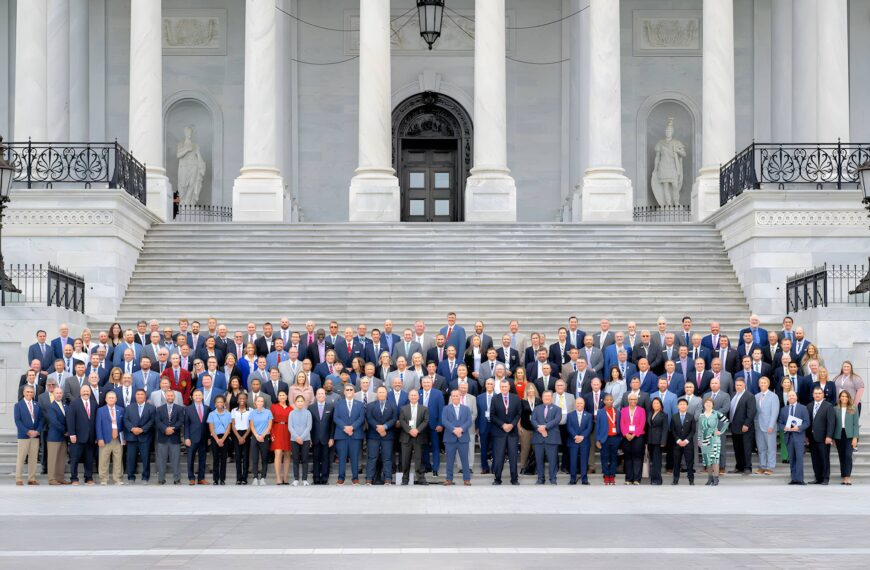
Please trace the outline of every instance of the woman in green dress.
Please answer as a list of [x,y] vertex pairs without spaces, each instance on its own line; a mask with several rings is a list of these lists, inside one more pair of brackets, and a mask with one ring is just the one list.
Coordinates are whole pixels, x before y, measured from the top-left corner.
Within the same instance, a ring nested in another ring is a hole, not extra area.
[[708,480],[706,485],[717,486],[719,481],[719,461],[721,450],[721,435],[727,428],[729,422],[721,413],[713,409],[714,405],[712,398],[708,397],[703,400],[703,410],[698,419],[697,435],[703,462],[708,471]]

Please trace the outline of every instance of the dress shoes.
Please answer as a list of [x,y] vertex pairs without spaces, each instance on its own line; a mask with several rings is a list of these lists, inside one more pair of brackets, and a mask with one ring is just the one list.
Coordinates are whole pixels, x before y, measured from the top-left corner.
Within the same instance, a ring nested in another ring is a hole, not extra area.
[[422,480],[415,480],[414,485],[418,485],[427,486],[429,485],[429,482],[424,479]]
[[455,483],[451,480],[447,480],[443,482],[444,487],[445,486],[453,486],[454,484]]
[[353,485],[358,486],[359,484],[359,479],[353,479],[352,482]]
[[493,480],[491,484],[494,485],[501,485],[502,483],[502,481],[498,480]]
[[208,485],[209,483],[204,479],[200,479],[197,483],[200,485]]
[[23,481],[19,480],[15,482],[16,486],[22,486],[24,485]]
[[471,481],[467,480],[466,479],[463,483],[464,486],[471,486]]
[[482,475],[486,475],[491,474],[491,471],[488,469],[483,469],[481,472]]
[[688,484],[691,486],[694,486],[695,485],[694,480],[690,480]]
[[588,480],[583,480],[582,482],[581,480],[581,485],[583,485],[588,486],[589,484]]
[[[407,486],[409,485],[409,481],[405,480],[404,479],[401,483],[402,486]],[[416,480],[415,483],[416,484],[417,484]]]
[[520,485],[519,481],[517,480],[513,481],[511,481],[511,485]]
[[189,485],[194,486],[192,485],[196,485],[196,480],[192,479],[189,480]]
[[743,473],[743,470],[738,469],[734,469],[730,471],[728,471],[728,473],[735,474],[739,474]]

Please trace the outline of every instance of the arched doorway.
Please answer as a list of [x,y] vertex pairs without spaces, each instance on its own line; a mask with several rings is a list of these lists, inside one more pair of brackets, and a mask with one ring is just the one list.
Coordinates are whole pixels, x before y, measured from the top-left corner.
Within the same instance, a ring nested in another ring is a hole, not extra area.
[[393,163],[399,180],[401,192],[401,220],[411,222],[462,221],[464,210],[463,198],[466,180],[471,169],[472,151],[472,122],[466,110],[455,100],[445,95],[433,92],[425,92],[410,97],[399,104],[392,113],[393,135]]

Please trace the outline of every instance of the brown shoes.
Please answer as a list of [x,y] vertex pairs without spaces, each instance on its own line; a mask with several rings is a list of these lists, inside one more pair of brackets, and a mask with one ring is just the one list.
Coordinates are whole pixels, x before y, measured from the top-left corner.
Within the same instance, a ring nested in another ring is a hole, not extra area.
[[192,479],[190,480],[189,481],[189,485],[194,486],[192,485],[196,485],[196,480]]
[[453,486],[454,484],[455,483],[451,480],[445,480],[443,483],[443,485],[448,486]]
[[32,486],[36,486],[40,484],[38,481],[34,480],[29,480],[27,484]]
[[471,481],[464,481],[464,486],[471,486]]
[[23,486],[23,481],[19,480],[17,480],[15,484],[17,485],[15,486]]
[[210,484],[204,479],[202,479],[198,481],[199,486],[200,485],[206,485]]

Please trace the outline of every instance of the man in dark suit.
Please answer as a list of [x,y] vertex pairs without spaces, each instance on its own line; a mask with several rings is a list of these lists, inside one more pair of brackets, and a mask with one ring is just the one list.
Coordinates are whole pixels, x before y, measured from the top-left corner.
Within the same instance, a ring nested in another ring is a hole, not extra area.
[[[586,407],[588,400],[581,398],[576,398],[574,404],[574,410],[568,413],[566,421],[568,437],[567,441],[570,457],[569,471],[570,475],[569,484],[576,484],[579,472],[581,484],[588,485],[588,468],[591,446],[593,439],[594,416],[595,412],[590,413],[586,409],[595,409]],[[596,389],[595,395],[591,393],[586,396],[594,401],[596,394],[603,408],[603,394],[600,390],[600,380],[594,382]]]
[[485,388],[483,392],[476,397],[476,406],[477,412],[476,425],[479,437],[482,475],[491,473],[489,459],[493,444],[491,434],[491,415],[492,403],[496,396],[494,378],[488,378],[485,383]]
[[435,338],[435,345],[427,350],[426,355],[426,362],[432,361],[436,362],[436,365],[441,363],[445,359],[447,358],[446,345],[446,341],[443,335],[439,333]]
[[[784,434],[784,438],[788,453],[791,479],[789,485],[805,485],[804,478],[804,433],[810,426],[810,416],[806,407],[798,403],[796,393],[791,391],[788,395],[788,403],[780,411],[778,423]],[[795,422],[787,421],[792,417],[800,419],[802,423],[798,426]]]
[[523,352],[522,362],[527,368],[529,364],[534,362],[538,356],[538,351],[543,347],[546,355],[548,350],[544,343],[540,341],[541,335],[537,332],[530,334],[530,342]]
[[558,331],[558,341],[550,345],[548,353],[548,359],[553,369],[557,371],[561,370],[562,365],[570,361],[569,351],[571,347],[567,340],[567,329],[564,327],[560,327]]
[[69,327],[66,323],[62,323],[59,327],[59,336],[51,341],[51,347],[56,358],[60,358],[63,353],[63,346],[69,344],[71,347],[74,343],[73,338],[69,336]]
[[755,396],[747,390],[746,381],[741,377],[735,379],[735,394],[730,403],[730,427],[735,456],[735,469],[730,473],[742,473],[748,476],[752,471],[752,447],[755,440],[754,433],[755,416],[757,411]]
[[759,391],[759,387],[758,382],[762,375],[752,369],[751,358],[747,356],[743,358],[743,369],[734,376],[735,386],[738,379],[742,379],[747,390],[753,395]]
[[712,356],[711,351],[701,344],[701,336],[698,334],[693,334],[688,348],[688,358],[693,362],[699,358],[703,359],[705,364],[705,368],[709,369]]
[[376,467],[380,459],[382,467],[381,475],[384,485],[391,485],[394,431],[398,417],[398,411],[387,398],[387,388],[381,385],[376,392],[376,401],[369,403],[365,408],[365,412],[367,427],[367,446],[366,485],[371,485],[376,478]]
[[458,452],[462,468],[464,485],[471,486],[468,453],[468,448],[472,440],[470,435],[472,431],[472,415],[469,407],[460,404],[460,390],[451,390],[450,404],[444,407],[442,418],[442,424],[444,428],[444,440],[446,455],[446,478],[444,484],[449,486],[453,485],[453,469]]
[[315,397],[315,401],[309,408],[312,418],[311,440],[313,449],[313,485],[327,485],[330,467],[329,453],[334,444],[333,435],[333,404],[326,401],[326,391],[322,388],[318,388]]
[[66,414],[67,430],[70,440],[70,463],[71,481],[74,486],[79,484],[78,472],[79,462],[84,461],[84,478],[86,484],[93,485],[93,470],[94,450],[96,438],[96,423],[97,409],[91,397],[90,387],[86,384],[80,388],[79,397],[71,400]]
[[694,416],[688,412],[688,400],[682,396],[677,403],[678,411],[671,416],[670,423],[670,429],[674,443],[673,450],[673,485],[679,485],[681,466],[685,464],[689,484],[694,486],[694,453],[696,426]]
[[[531,379],[532,381],[543,376],[543,366],[548,363],[552,367],[548,357],[548,350],[543,347],[538,349],[535,359],[527,360],[526,369],[526,373],[527,379]],[[554,370],[554,374],[558,374],[558,370]]]
[[750,331],[741,332],[741,341],[737,348],[738,352],[738,358],[741,362],[744,356],[751,356],[753,350],[757,348],[762,350],[763,345],[754,341],[752,333]]
[[[712,354],[713,357],[717,357],[720,359],[723,369],[733,375],[740,369],[740,362],[737,350],[729,346],[729,338],[725,335],[720,335],[719,340],[719,345]],[[712,365],[712,358],[711,360],[711,367]]]
[[[553,404],[553,395],[552,391],[545,391],[542,397],[542,405],[536,406],[531,415],[531,423],[534,430],[532,434],[532,444],[535,450],[536,464],[537,484],[541,485],[545,484],[545,457],[549,464],[549,482],[555,485],[558,471],[557,451],[562,442],[559,426],[562,418],[562,411],[560,407]],[[499,407],[500,402],[495,404],[495,408]]]
[[646,359],[650,368],[654,371],[659,371],[664,369],[663,365],[664,363],[661,347],[656,343],[651,341],[650,331],[646,330],[642,330],[640,336],[640,342],[635,345],[632,350],[632,362],[637,366],[641,358]]
[[484,355],[488,349],[494,347],[493,338],[484,332],[484,323],[481,321],[476,321],[474,325],[474,333],[467,337],[463,351],[468,349],[471,345],[472,337],[476,336],[480,337],[481,341],[480,347]]
[[336,357],[348,369],[351,365],[352,360],[356,357],[362,357],[365,353],[365,346],[357,343],[351,326],[344,329],[344,337],[339,339],[335,345]]
[[255,349],[257,356],[266,356],[272,351],[273,337],[273,328],[270,322],[266,322],[263,326],[263,334],[258,337],[255,342]]
[[788,354],[791,360],[789,360],[799,364],[800,362],[798,354],[795,351],[792,345],[792,342],[788,339],[784,339],[780,344],[779,349],[774,353],[773,358],[773,362],[781,362],[783,355]]
[[464,328],[456,324],[456,315],[453,311],[447,314],[447,324],[441,328],[439,332],[445,336],[445,341],[448,346],[453,346],[456,350],[457,354],[463,354],[466,347],[466,332]]
[[830,474],[830,451],[834,436],[836,417],[836,411],[830,403],[824,399],[824,390],[820,387],[815,387],[812,393],[813,402],[807,406],[812,426],[807,431],[810,444],[810,450],[815,484],[828,485]]
[[35,360],[39,360],[41,364],[41,370],[49,370],[54,362],[55,356],[52,346],[47,341],[47,333],[43,330],[37,330],[36,343],[32,344],[28,349],[28,362]]
[[[442,410],[444,406],[443,392],[435,388],[431,376],[424,376],[421,380],[422,387],[419,392],[419,399],[422,405],[427,408],[427,418],[433,428],[429,429],[425,437],[423,463],[425,468],[437,476],[440,465],[440,435],[444,428],[440,425]],[[409,391],[409,403],[411,393]],[[407,471],[403,471],[407,476]]]
[[[208,483],[205,478],[208,444],[210,439],[207,421],[210,409],[203,401],[203,392],[197,388],[193,393],[192,402],[186,409],[184,415],[184,424],[185,444],[187,448],[187,464],[189,485],[207,485]],[[197,468],[194,472],[194,463],[198,459]]]
[[185,408],[181,402],[175,403],[175,392],[170,390],[166,394],[166,403],[156,409],[155,431],[157,435],[156,450],[156,460],[158,475],[158,484],[162,485],[166,484],[166,462],[169,461],[172,471],[174,485],[180,484],[180,456],[181,434],[184,424]]
[[99,386],[101,387],[105,386],[108,381],[109,371],[106,367],[102,366],[99,357],[98,353],[90,353],[90,361],[87,366],[85,372],[86,377],[89,377],[92,372],[96,373],[99,378]]
[[512,378],[516,370],[520,365],[520,357],[519,352],[511,347],[510,344],[511,337],[507,334],[502,336],[502,346],[499,347],[496,352],[496,359],[504,363],[507,369],[507,375]]
[[350,458],[352,483],[358,486],[358,463],[361,444],[364,436],[363,429],[365,418],[365,408],[363,403],[354,399],[354,386],[346,385],[343,390],[343,398],[335,402],[334,413],[334,433],[333,438],[337,447],[338,463],[338,485],[343,485],[345,480],[347,462]]
[[557,377],[551,374],[552,364],[548,363],[543,366],[543,372],[542,376],[535,379],[534,382],[539,394],[543,394],[544,391],[554,391]]
[[713,372],[709,370],[705,370],[705,363],[701,357],[694,361],[694,371],[683,382],[683,386],[680,386],[678,392],[671,388],[668,389],[679,396],[685,395],[685,388],[684,386],[686,382],[692,382],[695,386],[694,394],[703,394],[709,391],[709,385],[710,381],[714,376]]
[[760,318],[754,314],[750,316],[749,323],[749,327],[742,329],[739,334],[741,340],[741,344],[745,343],[744,333],[748,332],[752,334],[752,340],[754,344],[761,345],[767,344],[768,340],[768,331],[760,327]]
[[141,459],[142,465],[142,482],[147,485],[150,475],[150,451],[153,438],[154,425],[156,412],[153,405],[147,402],[145,389],[135,390],[135,402],[125,408],[124,420],[125,438],[127,445],[127,453],[126,457],[128,482],[135,482],[136,467],[137,459]]
[[[423,447],[429,443],[430,425],[430,418],[431,398],[436,394],[440,396],[440,392],[433,391],[430,395],[430,403],[428,407],[420,402],[420,395],[415,391],[409,392],[409,403],[401,408],[399,415],[399,423],[400,427],[399,438],[401,446],[401,459],[402,485],[409,485],[411,459],[413,455],[416,467],[414,485],[428,485],[425,475],[426,468],[424,464]],[[440,455],[435,443],[436,449],[436,456]],[[427,385],[424,381],[424,391]]]
[[587,393],[591,390],[591,383],[594,378],[598,378],[598,375],[587,367],[585,359],[579,357],[575,364],[577,369],[568,376],[567,391],[577,398]]
[[517,427],[521,413],[521,403],[517,395],[510,393],[510,383],[505,380],[499,385],[500,393],[493,400],[490,411],[491,431],[493,443],[493,472],[495,476],[493,485],[502,485],[502,474],[506,453],[510,467],[511,485],[518,485],[518,434]]
[[278,402],[278,393],[283,390],[289,397],[289,385],[280,378],[280,370],[276,367],[274,367],[269,370],[269,380],[261,384],[262,390],[270,396],[271,402],[276,403]]
[[720,333],[720,322],[710,322],[710,334],[704,336],[701,341],[701,345],[708,349],[712,353],[717,352],[720,347],[721,339],[722,335]]

